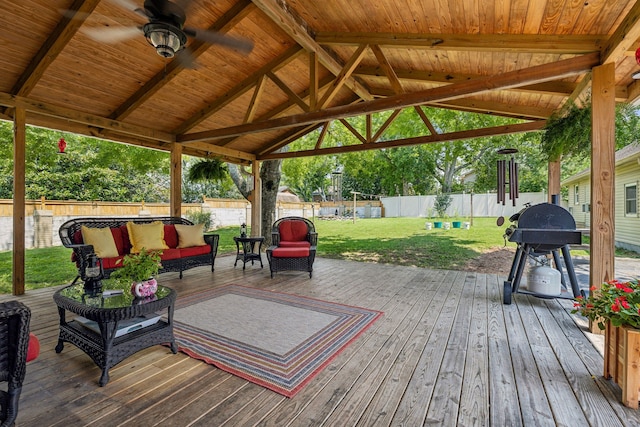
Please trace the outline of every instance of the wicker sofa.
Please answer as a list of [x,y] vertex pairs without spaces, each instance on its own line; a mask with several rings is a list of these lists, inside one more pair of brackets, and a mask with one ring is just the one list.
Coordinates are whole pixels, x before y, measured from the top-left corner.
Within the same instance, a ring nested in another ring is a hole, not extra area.
[[93,229],[100,228],[110,228],[117,250],[117,256],[105,257],[101,259],[106,278],[115,270],[120,267],[122,258],[131,251],[132,245],[129,236],[127,223],[140,224],[151,224],[159,222],[163,224],[163,238],[168,248],[162,250],[161,261],[162,267],[159,272],[178,271],[181,279],[184,271],[197,266],[210,265],[213,272],[215,259],[217,253],[219,238],[219,234],[207,234],[203,236],[205,244],[188,247],[179,247],[179,237],[175,225],[184,225],[193,226],[193,223],[186,219],[179,217],[119,217],[115,218],[101,217],[86,217],[72,219],[64,223],[59,230],[59,235],[64,246],[73,250],[72,259],[76,264],[79,272],[84,270],[84,263],[88,254],[94,253],[94,247],[83,242],[82,226]]
[[305,271],[309,273],[309,277],[312,278],[313,264],[315,258],[317,241],[317,234],[313,222],[303,217],[284,217],[275,221],[272,227],[272,240],[271,245],[266,251],[267,258],[270,266],[271,275],[272,279],[274,272],[283,271]]

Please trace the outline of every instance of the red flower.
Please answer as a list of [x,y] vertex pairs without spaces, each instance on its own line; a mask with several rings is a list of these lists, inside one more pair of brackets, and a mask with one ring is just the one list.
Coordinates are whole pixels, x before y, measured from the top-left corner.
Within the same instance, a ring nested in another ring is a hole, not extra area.
[[612,303],[611,310],[614,312],[619,312],[620,310],[620,306],[617,302],[613,304]]
[[628,287],[624,287],[622,290],[626,293],[633,293],[634,291],[634,290]]
[[598,288],[594,285],[590,287],[590,291],[596,291],[597,289]]
[[630,309],[630,305],[629,304],[626,300],[622,300],[621,303],[622,307],[626,309]]

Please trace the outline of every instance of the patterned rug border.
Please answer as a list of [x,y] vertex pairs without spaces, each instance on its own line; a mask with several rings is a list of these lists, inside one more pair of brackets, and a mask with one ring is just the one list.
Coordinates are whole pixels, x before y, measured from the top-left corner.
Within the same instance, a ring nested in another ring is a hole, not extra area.
[[180,351],[194,358],[290,398],[294,396],[324,369],[354,341],[362,335],[384,312],[351,305],[331,302],[315,298],[233,284],[229,284],[213,289],[203,291],[183,297],[179,297],[175,307],[176,311],[213,298],[231,293],[257,299],[261,299],[314,311],[330,313],[338,318],[326,327],[320,329],[310,338],[296,345],[293,350],[285,355],[277,355],[265,350],[232,340],[227,337],[183,323],[174,319],[174,334]]

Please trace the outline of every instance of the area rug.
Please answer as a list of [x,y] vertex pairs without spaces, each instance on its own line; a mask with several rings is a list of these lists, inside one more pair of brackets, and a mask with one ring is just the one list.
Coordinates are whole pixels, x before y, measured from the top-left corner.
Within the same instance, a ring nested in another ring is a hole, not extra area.
[[174,333],[179,350],[193,357],[288,397],[293,397],[339,354],[381,316],[383,312],[288,294],[235,285],[228,285],[178,299],[174,315]]

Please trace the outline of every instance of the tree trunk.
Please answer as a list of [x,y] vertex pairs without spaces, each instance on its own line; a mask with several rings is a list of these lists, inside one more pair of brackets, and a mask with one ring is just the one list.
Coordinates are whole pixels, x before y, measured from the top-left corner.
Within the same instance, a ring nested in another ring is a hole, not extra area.
[[271,229],[272,225],[275,220],[277,196],[281,175],[281,166],[282,160],[271,160],[262,162],[260,174],[262,185],[262,232],[265,239],[265,245],[268,247],[271,243]]

